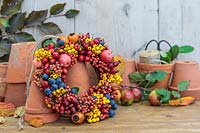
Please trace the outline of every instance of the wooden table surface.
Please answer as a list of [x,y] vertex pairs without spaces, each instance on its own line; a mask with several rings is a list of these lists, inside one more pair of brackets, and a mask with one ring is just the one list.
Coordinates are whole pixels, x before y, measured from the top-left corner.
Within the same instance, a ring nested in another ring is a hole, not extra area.
[[[196,102],[195,104],[189,106],[181,107],[177,107],[163,106],[155,107],[149,106],[147,102],[142,104],[140,103],[134,104],[131,106],[120,106],[116,112],[116,116],[107,120],[92,124],[85,123],[81,125],[75,125],[71,123],[69,119],[63,118],[53,123],[49,124],[45,124],[43,127],[37,128],[32,127],[24,123],[24,128],[21,132],[48,132],[52,133],[63,132],[76,132],[78,133],[83,132],[92,133],[97,132],[102,133],[107,132],[116,133],[120,132],[129,133],[133,132],[134,133],[170,133],[174,132],[179,133],[189,133],[193,132],[200,133],[200,102]],[[6,123],[0,125],[0,133],[5,132],[17,132],[17,123],[18,119],[13,117],[8,117]]]

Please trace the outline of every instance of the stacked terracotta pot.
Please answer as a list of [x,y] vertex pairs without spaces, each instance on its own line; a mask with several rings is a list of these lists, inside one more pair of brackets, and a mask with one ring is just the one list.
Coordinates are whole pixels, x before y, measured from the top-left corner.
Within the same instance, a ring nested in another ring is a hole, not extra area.
[[175,66],[174,73],[172,78],[172,82],[169,88],[172,90],[177,90],[178,84],[180,82],[184,80],[188,80],[190,81],[190,85],[187,91],[181,93],[182,96],[192,96],[196,98],[198,100],[200,100],[200,71],[198,63],[195,61],[176,61]]

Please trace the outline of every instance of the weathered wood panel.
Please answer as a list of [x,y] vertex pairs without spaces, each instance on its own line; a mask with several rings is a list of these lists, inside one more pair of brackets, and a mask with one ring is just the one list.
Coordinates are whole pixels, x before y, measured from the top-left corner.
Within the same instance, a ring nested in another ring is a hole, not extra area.
[[[78,32],[82,33],[89,32],[95,36],[100,36],[104,37],[109,44],[115,55],[116,54],[120,54],[126,57],[131,57],[134,50],[140,47],[148,41],[152,39],[164,39],[168,40],[171,44],[189,44],[194,45],[196,49],[194,53],[181,56],[181,59],[187,59],[200,60],[199,56],[198,51],[200,51],[200,36],[199,38],[200,28],[199,24],[200,22],[200,18],[199,14],[200,10],[200,0],[132,0],[67,0],[52,0],[54,1],[46,0],[39,1],[37,0],[25,0],[23,4],[23,11],[29,12],[32,10],[46,9],[50,8],[53,4],[67,2],[66,10],[71,8],[75,8],[81,11],[79,15],[74,19],[67,19],[64,17],[60,18],[52,18],[47,21],[55,21],[61,28],[63,30],[63,34],[67,34],[73,32]],[[25,30],[35,34],[36,38],[38,38],[42,36],[41,32],[37,29],[27,29]]]
[[178,45],[188,44],[192,45],[196,48],[195,49],[194,53],[182,55],[180,57],[185,60],[189,59],[200,61],[199,55],[200,47],[200,15],[199,17],[200,9],[200,1],[198,0],[160,0],[159,8],[160,10],[159,14],[159,18],[160,22],[159,25],[160,33],[159,31],[160,39],[165,39],[172,43],[173,44],[180,44]]
[[135,50],[148,41],[153,38],[157,39],[158,34],[157,7],[157,0],[152,0],[148,1],[144,0],[128,0],[130,1],[122,0],[76,0],[75,4],[75,8],[79,9],[81,12],[75,21],[75,32],[89,32],[97,36],[103,36],[108,43],[115,54],[120,54],[126,57],[131,57],[134,50]]
[[[27,11],[25,12],[29,13],[33,10],[43,10],[50,9],[51,6],[58,3],[62,3],[66,2],[67,4],[63,13],[68,10],[70,9],[74,9],[74,1],[72,0],[40,0],[24,0],[22,7],[22,11]],[[60,27],[63,32],[63,34],[66,34],[74,32],[74,19],[66,19],[63,15],[62,17],[49,18],[46,22],[50,21],[55,23],[60,26]],[[31,33],[33,33],[36,38],[37,39],[43,36],[43,35],[40,30],[36,28],[32,29],[31,30],[30,28],[25,30]]]

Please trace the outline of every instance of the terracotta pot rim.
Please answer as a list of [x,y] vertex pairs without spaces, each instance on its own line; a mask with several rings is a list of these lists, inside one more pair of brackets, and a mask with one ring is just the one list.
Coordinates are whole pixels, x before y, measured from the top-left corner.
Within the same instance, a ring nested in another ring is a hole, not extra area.
[[52,113],[52,112],[51,108],[50,110],[44,109],[38,109],[26,108],[25,111],[27,113],[28,113],[32,114],[30,113],[34,114],[33,113],[37,114],[48,113]]
[[3,66],[8,66],[8,62],[1,62],[0,65]]
[[[200,90],[200,87],[195,87],[197,88],[191,87],[190,87],[187,89],[188,90],[183,92],[191,91]],[[178,88],[177,87],[169,86],[169,89],[172,90],[178,90]]]
[[196,61],[192,61],[188,60],[182,61],[179,60],[179,61],[174,62],[177,64],[189,65],[194,64],[198,64],[198,62]]
[[138,62],[136,62],[137,65],[141,65],[152,66],[161,66],[159,67],[168,66],[172,66],[176,63],[174,61],[168,64],[149,64]]

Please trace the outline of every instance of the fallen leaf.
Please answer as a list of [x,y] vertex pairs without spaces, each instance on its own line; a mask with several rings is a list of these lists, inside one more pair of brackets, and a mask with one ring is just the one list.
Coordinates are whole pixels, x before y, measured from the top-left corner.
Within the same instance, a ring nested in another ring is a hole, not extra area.
[[18,107],[16,108],[14,113],[14,117],[17,117],[15,118],[19,117],[23,116],[23,115],[25,112],[25,107],[23,106]]
[[194,103],[195,102],[195,98],[193,97],[187,96],[189,97],[183,97],[179,99],[174,100],[170,100],[169,103],[169,105],[174,106],[186,106]]
[[4,124],[6,121],[7,120],[3,117],[0,117],[0,124]]
[[27,123],[30,125],[37,128],[40,127],[44,125],[43,121],[39,118],[33,118]]
[[10,103],[0,102],[0,116],[4,116],[2,117],[6,116],[9,117],[7,116],[12,116],[14,114],[15,110],[15,105],[12,103]]

